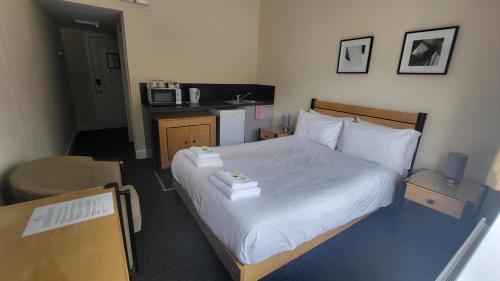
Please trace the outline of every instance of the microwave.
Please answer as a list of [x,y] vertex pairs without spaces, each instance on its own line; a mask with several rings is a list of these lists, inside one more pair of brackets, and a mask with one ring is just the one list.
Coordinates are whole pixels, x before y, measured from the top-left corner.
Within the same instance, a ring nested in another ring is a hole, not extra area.
[[182,104],[182,93],[181,89],[177,88],[160,88],[152,87],[148,82],[147,89],[147,97],[149,105],[170,105],[175,104],[179,105]]

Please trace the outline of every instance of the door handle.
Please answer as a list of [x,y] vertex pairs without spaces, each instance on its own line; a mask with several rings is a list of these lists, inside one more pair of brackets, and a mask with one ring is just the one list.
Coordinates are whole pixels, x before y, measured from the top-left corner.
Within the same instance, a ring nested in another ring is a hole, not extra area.
[[102,93],[102,92],[106,87],[102,80],[103,79],[96,78],[95,81],[95,88],[97,93]]
[[196,143],[196,140],[193,140],[193,143]]
[[426,202],[429,204],[434,204],[435,201],[431,199],[427,199]]
[[188,141],[183,142],[186,144],[188,144]]

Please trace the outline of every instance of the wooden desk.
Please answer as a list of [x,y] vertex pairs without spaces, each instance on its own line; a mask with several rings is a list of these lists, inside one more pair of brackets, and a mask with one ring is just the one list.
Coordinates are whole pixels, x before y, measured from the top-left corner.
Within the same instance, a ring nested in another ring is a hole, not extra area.
[[[52,281],[77,281],[81,280],[124,281],[129,280],[125,254],[123,244],[118,210],[113,189],[94,188],[82,191],[6,206],[0,208],[0,280],[21,281],[29,280]],[[113,192],[115,210],[114,214],[48,231],[24,237],[21,237],[34,208],[41,206],[98,194]]]

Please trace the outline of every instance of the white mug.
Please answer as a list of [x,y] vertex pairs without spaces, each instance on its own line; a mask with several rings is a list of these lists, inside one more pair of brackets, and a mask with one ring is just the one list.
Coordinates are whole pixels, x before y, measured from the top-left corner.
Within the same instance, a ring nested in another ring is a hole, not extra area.
[[200,90],[197,88],[189,88],[190,102],[190,103],[195,104],[199,103],[200,95]]

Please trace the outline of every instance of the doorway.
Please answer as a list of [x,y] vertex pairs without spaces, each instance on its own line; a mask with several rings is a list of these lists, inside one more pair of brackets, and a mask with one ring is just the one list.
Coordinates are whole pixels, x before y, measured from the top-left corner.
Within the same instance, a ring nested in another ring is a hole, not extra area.
[[123,15],[120,11],[62,1],[39,0],[42,7],[53,20],[59,31],[62,48],[59,52],[64,58],[67,77],[69,81],[70,94],[73,102],[70,106],[74,107],[77,131],[83,131],[122,128],[127,128],[129,142],[133,142],[133,130],[129,94],[129,85],[123,33]]
[[117,39],[111,36],[91,34],[86,34],[87,51],[88,49],[87,57],[89,64],[91,83],[93,87],[90,95],[92,96],[94,111],[94,123],[91,129],[103,129],[125,127],[127,126],[125,111],[124,97],[120,58],[118,47]]
[[125,109],[122,73],[117,38],[111,34],[91,32],[77,29],[62,27],[60,31],[65,54],[65,58],[76,117],[77,127],[79,131],[93,130],[126,127],[127,123]]

